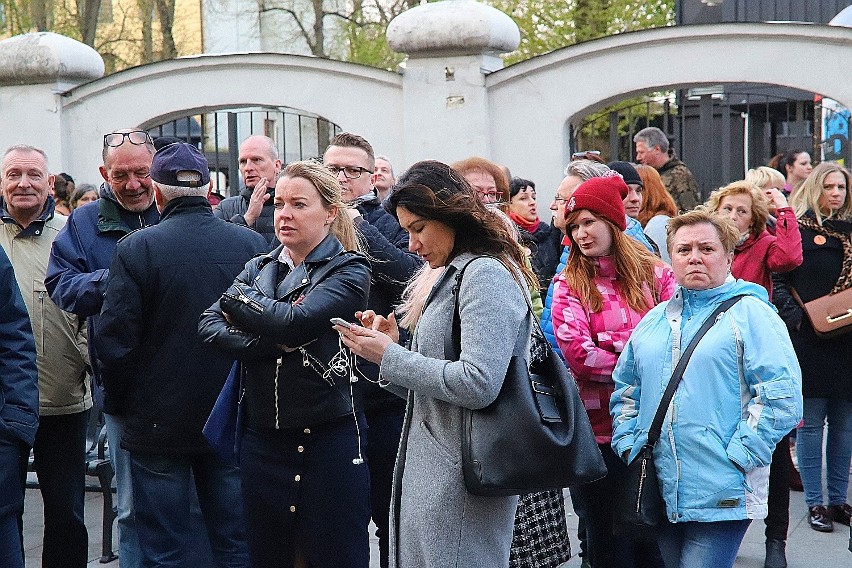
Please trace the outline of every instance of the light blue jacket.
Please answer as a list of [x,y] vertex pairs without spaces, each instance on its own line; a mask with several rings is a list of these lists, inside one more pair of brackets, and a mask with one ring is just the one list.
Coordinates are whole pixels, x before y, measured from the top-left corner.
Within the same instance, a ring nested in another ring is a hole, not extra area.
[[653,453],[669,521],[673,522],[757,519],[766,517],[769,467],[776,443],[800,421],[802,414],[801,373],[786,328],[769,303],[764,287],[730,277],[724,284],[713,289],[697,291],[678,287],[672,299],[655,307],[639,323],[620,357],[613,375],[616,387],[609,406],[614,422],[612,447],[620,457],[629,450],[631,461],[646,441],[648,430],[680,354],[709,315],[724,300],[740,293],[747,295],[717,319],[694,351],[663,422],[662,433]]

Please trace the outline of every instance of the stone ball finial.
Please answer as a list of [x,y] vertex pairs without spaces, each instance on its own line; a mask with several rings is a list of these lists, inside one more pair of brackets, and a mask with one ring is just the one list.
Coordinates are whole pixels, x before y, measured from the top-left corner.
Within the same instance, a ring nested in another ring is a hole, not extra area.
[[837,14],[829,23],[829,25],[838,26],[848,27],[852,27],[852,6],[849,6]]
[[504,53],[514,51],[520,43],[520,32],[515,22],[506,14],[496,9],[473,0],[446,0],[420,5],[402,13],[390,22],[386,34],[389,46],[396,52],[405,53],[412,57],[422,57],[451,54],[468,55],[485,53]]
[[102,77],[104,73],[104,62],[99,53],[89,46],[66,36],[50,32],[38,32],[19,35],[0,41],[0,85],[21,85],[55,83],[58,90],[66,90],[82,83]]

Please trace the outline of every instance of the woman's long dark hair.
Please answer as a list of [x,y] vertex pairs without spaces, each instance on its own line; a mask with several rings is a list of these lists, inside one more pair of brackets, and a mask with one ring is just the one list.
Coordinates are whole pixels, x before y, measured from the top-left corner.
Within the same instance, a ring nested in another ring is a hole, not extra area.
[[441,221],[455,231],[455,241],[449,260],[464,252],[493,256],[511,261],[521,270],[528,284],[537,286],[535,275],[528,269],[525,253],[509,232],[508,228],[499,215],[482,204],[471,187],[461,175],[446,164],[436,161],[422,161],[415,164],[401,176],[385,207],[398,220],[397,207],[403,207],[413,214],[425,219]]

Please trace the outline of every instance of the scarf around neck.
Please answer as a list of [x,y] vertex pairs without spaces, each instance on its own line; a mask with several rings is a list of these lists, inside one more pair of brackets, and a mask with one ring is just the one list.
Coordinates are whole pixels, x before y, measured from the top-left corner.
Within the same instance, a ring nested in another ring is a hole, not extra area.
[[539,227],[540,220],[537,216],[536,221],[530,222],[521,217],[510,210],[508,214],[511,220],[521,228],[531,234],[535,233]]
[[798,219],[798,224],[824,236],[835,238],[843,245],[843,261],[840,275],[830,294],[834,294],[852,287],[852,239],[849,234],[839,232],[820,224],[813,218],[805,215]]

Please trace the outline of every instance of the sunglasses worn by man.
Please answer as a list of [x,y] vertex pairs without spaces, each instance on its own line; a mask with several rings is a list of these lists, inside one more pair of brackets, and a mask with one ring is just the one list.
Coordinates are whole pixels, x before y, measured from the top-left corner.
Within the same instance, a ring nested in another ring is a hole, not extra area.
[[149,133],[143,130],[134,130],[129,132],[115,132],[104,135],[104,147],[119,147],[124,143],[125,137],[132,145],[138,145],[153,144],[153,141]]

